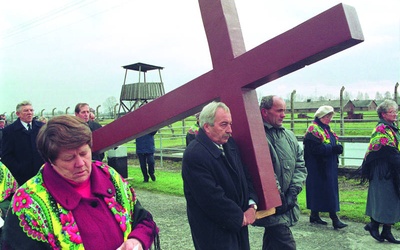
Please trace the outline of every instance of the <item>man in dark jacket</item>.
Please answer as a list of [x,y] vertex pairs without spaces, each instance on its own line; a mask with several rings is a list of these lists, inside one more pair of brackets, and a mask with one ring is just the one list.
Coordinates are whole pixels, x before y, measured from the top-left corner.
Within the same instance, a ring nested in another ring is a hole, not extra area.
[[33,119],[34,115],[34,111],[31,102],[25,101],[16,106],[16,115],[19,116],[17,120],[3,129],[2,148],[2,153],[1,160],[7,167],[20,185],[24,184],[25,182],[36,174],[44,162],[37,150],[36,145],[36,137],[43,123],[37,121]]
[[136,139],[136,153],[138,157],[142,173],[144,178],[144,182],[148,182],[150,175],[150,177],[152,181],[156,181],[155,172],[155,161],[154,156],[155,150],[154,135],[158,132],[156,131],[153,132],[145,135]]
[[[79,117],[85,121],[88,125],[90,129],[92,132],[102,127],[99,123],[95,121],[90,119],[91,114],[93,114],[90,110],[89,104],[85,103],[77,103],[75,107],[75,116]],[[92,160],[102,161],[104,157],[104,153],[92,153]]]
[[292,131],[285,129],[282,124],[285,117],[286,105],[283,99],[277,96],[264,96],[261,101],[260,108],[270,152],[270,154],[277,182],[278,189],[281,194],[282,205],[276,208],[276,213],[272,215],[256,221],[255,224],[265,228],[263,239],[263,250],[273,250],[277,249],[296,250],[296,242],[289,227],[295,225],[299,219],[300,209],[297,200],[297,196],[301,191],[307,176],[307,170],[305,166],[303,155],[303,151],[300,147],[296,138]]
[[238,149],[232,137],[232,121],[229,108],[223,103],[212,102],[204,107],[200,115],[200,128],[195,140],[190,143],[184,152],[182,166],[182,173],[185,197],[187,202],[187,214],[195,249],[211,250],[216,249],[245,250],[250,249],[247,226],[255,221],[257,198],[247,169],[242,163]]

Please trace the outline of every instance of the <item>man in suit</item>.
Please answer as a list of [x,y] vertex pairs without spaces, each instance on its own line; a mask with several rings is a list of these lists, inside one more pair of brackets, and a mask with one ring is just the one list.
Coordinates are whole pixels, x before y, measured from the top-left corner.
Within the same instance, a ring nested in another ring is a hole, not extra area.
[[44,162],[37,150],[36,145],[36,137],[43,123],[37,121],[33,119],[34,115],[34,110],[31,103],[28,101],[23,101],[16,106],[16,114],[19,118],[17,120],[3,129],[2,148],[2,153],[1,160],[7,167],[20,185],[24,184],[25,182],[36,174]]
[[[89,127],[92,132],[102,127],[101,124],[100,124],[95,121],[90,119],[91,115],[92,114],[94,118],[94,114],[90,110],[89,104],[85,103],[78,103],[75,107],[75,116],[79,117],[82,119],[87,123]],[[99,153],[101,154],[96,153],[92,153],[92,160],[102,161],[104,157],[104,153]]]
[[210,250],[216,249],[245,250],[250,249],[248,235],[248,225],[254,222],[258,201],[247,169],[242,163],[238,149],[232,137],[232,120],[229,108],[223,102],[212,102],[204,107],[200,115],[200,128],[195,140],[190,143],[184,152],[182,164],[182,173],[185,197],[187,202],[187,214],[195,250],[205,249]]

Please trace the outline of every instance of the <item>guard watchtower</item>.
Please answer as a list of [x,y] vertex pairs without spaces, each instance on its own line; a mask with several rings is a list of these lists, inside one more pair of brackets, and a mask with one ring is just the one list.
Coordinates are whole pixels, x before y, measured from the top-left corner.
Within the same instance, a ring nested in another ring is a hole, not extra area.
[[[131,65],[121,66],[126,70],[125,73],[124,82],[121,90],[119,112],[118,112],[121,116],[121,108],[123,109],[122,113],[127,113],[138,108],[152,100],[165,94],[164,86],[162,81],[161,72],[163,67],[151,65],[139,62]],[[138,72],[138,82],[126,84],[128,70],[133,70]],[[158,70],[159,77],[159,81],[151,82],[147,82],[146,73],[152,70]]]

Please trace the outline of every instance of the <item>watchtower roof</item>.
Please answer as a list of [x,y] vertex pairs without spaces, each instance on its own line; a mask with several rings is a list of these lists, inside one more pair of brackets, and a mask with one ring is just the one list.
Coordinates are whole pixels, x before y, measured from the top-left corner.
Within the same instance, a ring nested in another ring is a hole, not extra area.
[[144,72],[146,72],[150,70],[161,69],[163,69],[163,67],[142,63],[138,62],[140,63],[130,64],[132,65],[121,66],[125,69],[134,70]]

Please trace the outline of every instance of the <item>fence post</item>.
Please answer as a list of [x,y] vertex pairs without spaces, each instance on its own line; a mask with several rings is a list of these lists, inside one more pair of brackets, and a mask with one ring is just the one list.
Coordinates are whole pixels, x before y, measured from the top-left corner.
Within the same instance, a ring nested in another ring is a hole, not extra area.
[[160,165],[162,169],[163,167],[163,153],[162,138],[162,133],[158,134],[160,135],[160,163],[161,161]]
[[[185,119],[183,119],[182,122],[182,134],[186,134],[186,128]],[[186,141],[184,137],[182,137],[182,144],[184,144],[185,146],[186,142]]]
[[294,128],[294,107],[295,109],[294,104],[294,97],[296,93],[296,90],[293,90],[291,94],[291,101],[290,99],[291,105],[291,130],[294,134],[295,133]]
[[[344,113],[343,100],[343,93],[345,88],[343,85],[340,91],[340,135],[343,136],[344,136],[344,116],[343,111]],[[344,147],[345,149],[345,143],[342,143],[343,149],[343,157],[345,156],[344,151],[345,153]],[[341,165],[343,166],[345,161],[344,158],[341,158]]]

